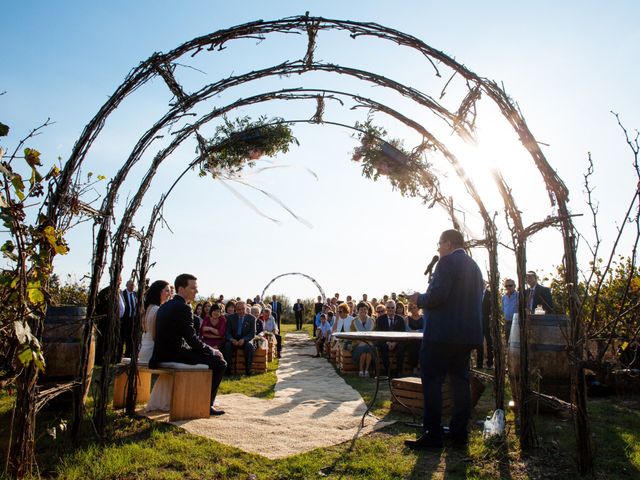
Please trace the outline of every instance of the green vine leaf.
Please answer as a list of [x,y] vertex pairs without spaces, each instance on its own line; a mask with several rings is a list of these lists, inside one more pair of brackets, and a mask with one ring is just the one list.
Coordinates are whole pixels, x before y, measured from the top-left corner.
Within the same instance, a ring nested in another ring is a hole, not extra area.
[[64,255],[68,253],[69,249],[65,242],[60,233],[56,232],[52,226],[48,226],[44,228],[43,234],[48,242],[57,254]]
[[25,197],[24,192],[24,184],[21,176],[17,174],[13,174],[13,177],[11,178],[11,182],[14,188],[16,194],[20,201],[23,201]]
[[27,292],[29,300],[35,305],[43,305],[45,301],[44,293],[41,287],[40,281],[33,281],[28,283],[27,288]]
[[46,176],[47,179],[52,178],[57,178],[60,174],[60,169],[56,166],[54,165]]
[[40,156],[40,152],[34,149],[29,148],[25,148],[24,151],[25,160],[29,165],[30,167],[35,168],[35,166],[41,166]]
[[7,240],[0,248],[0,250],[6,258],[8,258],[13,261],[17,261],[17,257],[15,253],[14,252],[15,248],[15,244],[11,240]]

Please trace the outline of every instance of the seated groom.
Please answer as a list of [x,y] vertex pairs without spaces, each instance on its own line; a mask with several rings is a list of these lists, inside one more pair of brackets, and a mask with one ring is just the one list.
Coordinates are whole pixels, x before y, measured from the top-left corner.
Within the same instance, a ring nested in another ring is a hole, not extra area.
[[[209,346],[198,339],[195,329],[192,310],[187,302],[193,301],[197,293],[197,280],[195,276],[188,274],[180,274],[175,280],[176,295],[159,308],[156,319],[156,335],[153,353],[149,362],[150,368],[157,368],[160,362],[175,362],[193,365],[200,364],[206,364],[212,372],[211,397],[210,415],[221,415],[226,413],[222,410],[213,408],[216,395],[227,365],[220,351]],[[183,340],[189,345],[190,349],[183,348]]]
[[252,366],[254,347],[252,340],[256,335],[256,318],[249,314],[246,314],[245,307],[245,302],[237,301],[235,308],[235,313],[229,316],[227,320],[226,336],[226,341],[224,347],[224,357],[228,365],[228,372],[231,373],[233,361],[233,353],[235,349],[243,348],[245,356],[245,374],[250,375]]

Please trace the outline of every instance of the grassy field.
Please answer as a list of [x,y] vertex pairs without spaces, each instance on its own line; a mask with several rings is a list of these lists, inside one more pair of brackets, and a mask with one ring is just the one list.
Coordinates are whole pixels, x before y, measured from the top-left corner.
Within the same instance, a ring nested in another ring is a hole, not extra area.
[[[404,424],[410,417],[389,411],[390,395],[385,387],[378,398],[374,411],[380,418],[401,420],[392,426],[353,441],[276,461],[249,454],[205,438],[194,436],[170,424],[153,422],[145,418],[129,418],[118,412],[109,412],[110,430],[107,441],[97,441],[87,420],[79,447],[73,448],[65,431],[53,439],[46,429],[60,424],[61,418],[45,411],[39,416],[37,451],[39,473],[44,478],[79,479],[231,479],[235,478],[280,479],[387,479],[404,478],[463,479],[467,478],[508,479],[578,479],[575,470],[573,430],[570,417],[542,414],[535,423],[540,446],[525,454],[521,452],[516,438],[513,412],[507,413],[508,433],[505,443],[487,446],[482,440],[479,422],[492,410],[492,388],[486,389],[475,411],[469,448],[465,451],[449,449],[416,453],[405,448],[402,441],[415,436],[417,430]],[[598,479],[640,479],[640,397],[611,397],[589,401],[595,447]],[[273,362],[266,374],[249,377],[231,377],[223,381],[221,393],[235,392],[265,398],[273,397],[277,362]],[[13,397],[5,392],[0,395],[0,450],[5,458]],[[348,377],[347,381],[368,400],[374,392],[371,379]]]

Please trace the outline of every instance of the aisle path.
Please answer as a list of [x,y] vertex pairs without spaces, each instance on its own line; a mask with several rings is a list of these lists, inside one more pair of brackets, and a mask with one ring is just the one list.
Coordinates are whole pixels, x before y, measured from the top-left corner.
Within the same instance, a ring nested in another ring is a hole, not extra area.
[[218,395],[221,406],[227,413],[223,416],[179,422],[175,424],[194,434],[208,437],[251,453],[256,453],[272,459],[281,458],[318,448],[346,442],[357,436],[388,425],[393,422],[383,422],[374,417],[368,416],[364,428],[360,430],[360,422],[366,406],[361,396],[338,375],[331,364],[323,359],[314,358],[316,349],[306,333],[288,333],[277,373],[274,399],[258,399],[239,394]]

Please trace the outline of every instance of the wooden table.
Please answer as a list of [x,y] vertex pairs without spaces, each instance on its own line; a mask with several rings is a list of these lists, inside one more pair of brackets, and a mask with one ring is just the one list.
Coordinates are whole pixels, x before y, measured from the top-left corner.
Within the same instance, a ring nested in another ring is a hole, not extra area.
[[[332,336],[341,340],[352,341],[363,341],[374,348],[376,343],[383,342],[421,342],[424,334],[420,332],[377,331],[358,331],[356,332],[343,332],[333,333]],[[391,376],[381,377],[379,372],[378,360],[374,361],[376,385],[374,395],[362,417],[361,425],[364,426],[364,420],[366,416],[370,411],[376,400],[381,379],[385,379],[388,384],[390,392],[395,400],[410,411],[416,420],[411,407],[407,406],[394,395],[391,383]]]

